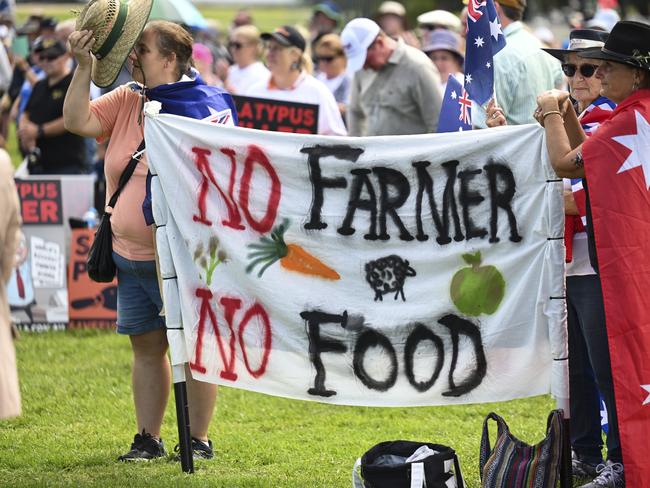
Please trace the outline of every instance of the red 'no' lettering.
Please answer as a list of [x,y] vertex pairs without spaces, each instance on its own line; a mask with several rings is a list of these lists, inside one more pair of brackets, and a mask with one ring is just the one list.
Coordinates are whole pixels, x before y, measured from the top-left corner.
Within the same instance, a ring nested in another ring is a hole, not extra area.
[[226,226],[240,230],[245,229],[241,222],[241,218],[236,205],[232,196],[232,187],[234,187],[234,174],[235,170],[234,157],[234,151],[230,150],[222,150],[222,152],[230,157],[231,161],[231,191],[229,195],[225,194],[217,182],[209,163],[207,156],[211,154],[211,151],[205,148],[193,147],[192,150],[195,155],[195,163],[198,170],[201,173],[202,179],[199,190],[198,203],[199,215],[194,215],[193,220],[208,226],[212,226],[212,221],[206,217],[206,202],[210,182],[214,185],[225,202],[228,209],[228,218],[221,223]]
[[[249,145],[248,152],[244,165],[244,171],[241,180],[239,202],[241,208],[247,220],[253,229],[261,233],[265,233],[270,231],[276,218],[281,194],[281,184],[278,176],[266,155],[260,148],[254,145]],[[260,221],[255,220],[249,210],[249,203],[250,185],[254,167],[254,164],[258,164],[265,169],[271,180],[271,187],[265,215]]]
[[[215,314],[210,304],[213,294],[209,289],[198,288],[195,292],[196,297],[201,298],[199,323],[193,361],[189,363],[191,369],[200,373],[204,374],[208,371],[202,362],[202,354],[206,329],[206,320],[209,319],[217,340],[217,344],[224,368],[220,373],[221,378],[236,382],[238,376],[235,372],[235,358],[236,334],[234,324],[235,313],[241,308],[242,302],[239,298],[229,297],[223,297],[218,301],[224,309],[224,315],[230,334],[228,345],[228,351],[225,349]],[[238,336],[246,369],[254,378],[258,378],[264,374],[266,370],[272,344],[272,333],[270,320],[267,313],[260,303],[254,303],[246,312],[239,325]],[[264,336],[262,357],[259,367],[253,371],[250,364],[244,339],[245,330],[251,320],[257,316],[261,321]]]

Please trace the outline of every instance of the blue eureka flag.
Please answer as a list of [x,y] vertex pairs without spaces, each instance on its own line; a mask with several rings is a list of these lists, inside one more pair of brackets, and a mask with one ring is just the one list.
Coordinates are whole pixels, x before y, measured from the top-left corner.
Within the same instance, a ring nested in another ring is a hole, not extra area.
[[468,9],[465,66],[465,79],[464,86],[469,94],[471,99],[481,105],[488,101],[493,96],[494,88],[493,56],[505,46],[506,42],[494,5],[493,0],[469,0]]
[[437,133],[463,131],[472,129],[471,120],[471,107],[472,103],[468,94],[461,84],[453,75],[449,75],[443,99],[439,120]]

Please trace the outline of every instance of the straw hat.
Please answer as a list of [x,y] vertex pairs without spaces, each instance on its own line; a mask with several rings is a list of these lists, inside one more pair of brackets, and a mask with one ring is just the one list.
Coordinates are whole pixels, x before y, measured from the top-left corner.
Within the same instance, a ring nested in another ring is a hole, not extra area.
[[142,31],[148,19],[152,6],[153,0],[90,0],[78,16],[76,24],[76,30],[92,30],[95,40],[92,52],[95,58],[93,64],[91,78],[98,87],[107,87],[113,83],[132,48]]

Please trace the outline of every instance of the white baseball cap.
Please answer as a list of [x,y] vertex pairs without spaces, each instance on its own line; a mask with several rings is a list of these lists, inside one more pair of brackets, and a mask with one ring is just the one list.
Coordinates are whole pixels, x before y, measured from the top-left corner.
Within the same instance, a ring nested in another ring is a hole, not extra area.
[[347,60],[347,72],[352,75],[364,66],[366,59],[368,47],[374,42],[380,32],[380,28],[377,23],[367,18],[355,18],[346,25],[341,34],[341,39]]

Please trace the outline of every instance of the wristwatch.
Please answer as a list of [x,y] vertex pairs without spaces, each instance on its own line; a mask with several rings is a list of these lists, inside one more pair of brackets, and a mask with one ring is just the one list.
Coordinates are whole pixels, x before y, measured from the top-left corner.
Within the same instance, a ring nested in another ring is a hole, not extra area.
[[41,124],[39,124],[37,130],[37,138],[43,138],[45,137],[43,125]]

